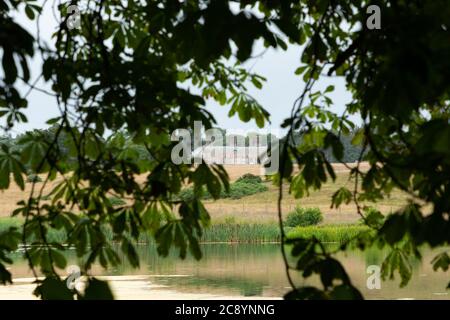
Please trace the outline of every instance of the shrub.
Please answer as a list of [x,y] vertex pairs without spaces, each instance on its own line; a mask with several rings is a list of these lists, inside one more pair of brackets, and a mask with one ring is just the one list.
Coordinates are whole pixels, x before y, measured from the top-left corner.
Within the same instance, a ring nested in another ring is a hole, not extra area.
[[258,193],[263,192],[268,190],[267,186],[261,183],[257,183],[251,182],[251,183],[240,181],[242,182],[236,182],[230,185],[230,189],[228,194],[224,190],[220,197],[226,198],[228,197],[234,199],[239,199],[245,196],[252,195]]
[[114,197],[110,197],[109,200],[112,206],[118,206],[125,205],[126,203],[123,199],[113,196]]
[[29,183],[33,183],[42,182],[42,179],[36,174],[29,174],[26,181]]
[[359,235],[365,232],[374,232],[369,227],[361,225],[325,225],[323,226],[313,226],[301,227],[293,228],[287,231],[287,238],[291,239],[300,238],[298,237],[309,239],[314,237],[323,242],[335,242],[342,243],[347,242],[355,238]]
[[236,180],[236,183],[242,182],[247,183],[253,183],[255,184],[262,183],[262,181],[261,177],[248,173],[240,177]]
[[[248,175],[244,175],[235,182],[230,184],[229,192],[226,192],[223,188],[219,198],[224,198],[239,199],[243,197],[266,191],[268,190],[267,186],[263,184],[260,177],[252,175],[254,177],[249,177]],[[191,201],[194,197],[194,192],[192,186],[184,189],[179,192],[178,197],[179,198],[185,201]],[[201,198],[206,200],[212,198],[209,192],[204,188],[203,190],[203,194]]]
[[315,225],[319,224],[323,219],[322,212],[317,208],[306,208],[296,207],[294,211],[290,212],[287,216],[285,223],[286,227],[308,226]]

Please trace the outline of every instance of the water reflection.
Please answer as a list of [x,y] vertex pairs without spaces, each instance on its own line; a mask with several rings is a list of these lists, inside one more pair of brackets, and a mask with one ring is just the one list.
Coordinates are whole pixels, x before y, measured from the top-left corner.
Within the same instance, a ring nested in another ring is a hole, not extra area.
[[[151,290],[156,290],[160,288],[189,293],[204,293],[221,295],[248,296],[281,297],[289,290],[285,275],[279,247],[275,244],[206,244],[202,246],[204,257],[199,261],[189,257],[182,261],[174,251],[168,258],[162,258],[157,255],[155,245],[140,245],[138,249],[141,259],[141,268],[133,269],[125,262],[116,269],[103,270],[99,267],[94,268],[93,273],[99,275],[147,275],[150,282],[155,285]],[[424,251],[422,261],[412,261],[413,272],[413,278],[407,287],[400,289],[398,276],[394,281],[382,282],[381,289],[368,290],[366,286],[367,277],[366,268],[370,265],[380,265],[388,252],[373,249],[364,252],[354,251],[343,254],[339,256],[354,283],[367,299],[448,299],[449,297],[445,289],[450,279],[449,272],[434,272],[430,263],[435,254],[428,250]],[[17,252],[12,270],[14,278],[30,276],[26,263]],[[318,278],[309,279],[307,283],[298,273],[294,278],[298,284],[306,284],[319,285]],[[66,255],[70,264],[77,264],[77,259],[73,251],[68,251]]]

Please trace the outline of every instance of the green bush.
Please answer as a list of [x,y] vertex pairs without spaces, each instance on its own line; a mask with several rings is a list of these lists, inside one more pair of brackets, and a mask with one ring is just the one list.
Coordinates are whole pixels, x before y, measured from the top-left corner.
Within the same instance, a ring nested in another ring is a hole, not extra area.
[[369,227],[361,225],[324,225],[322,226],[312,226],[291,228],[290,230],[286,230],[288,239],[303,238],[309,239],[314,237],[320,241],[325,242],[331,242],[344,243],[356,238],[359,234],[373,232]]
[[242,182],[247,183],[253,183],[255,184],[262,183],[262,181],[261,177],[248,173],[240,177],[236,180],[236,183]]
[[29,174],[27,177],[26,181],[29,183],[33,183],[42,182],[42,179],[36,174]]
[[221,197],[226,198],[239,199],[245,196],[252,195],[258,193],[263,192],[268,190],[267,186],[261,183],[257,183],[251,182],[251,183],[240,181],[242,182],[236,182],[230,185],[230,188],[229,193],[225,193],[225,191],[222,192]]
[[[224,198],[239,199],[243,197],[266,191],[268,190],[267,186],[262,183],[262,179],[260,177],[250,174],[245,174],[233,183],[230,184],[230,189],[227,193],[223,188],[221,192],[220,198]],[[191,201],[194,197],[194,192],[192,187],[188,187],[180,191],[178,195],[179,198],[185,201]],[[201,198],[206,200],[213,198],[206,189],[203,189]]]
[[317,208],[308,208],[296,207],[294,211],[293,211],[288,214],[285,222],[285,226],[289,227],[306,226],[317,225],[323,220],[323,216],[321,211]]

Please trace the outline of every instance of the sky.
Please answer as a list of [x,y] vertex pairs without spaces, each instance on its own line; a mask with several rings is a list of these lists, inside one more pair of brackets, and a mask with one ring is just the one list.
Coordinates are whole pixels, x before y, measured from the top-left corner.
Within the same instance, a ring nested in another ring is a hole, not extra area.
[[[290,45],[286,51],[282,50],[269,49],[260,57],[251,59],[243,64],[254,72],[268,79],[261,90],[250,86],[249,92],[271,115],[271,123],[264,130],[271,131],[279,136],[280,126],[284,119],[288,117],[295,99],[300,95],[304,87],[303,79],[293,73],[300,65],[301,47]],[[25,112],[28,119],[28,123],[16,125],[12,131],[13,135],[37,128],[46,128],[46,120],[58,115],[55,98],[34,90],[28,95],[29,105]],[[258,131],[257,126],[253,120],[248,123],[242,123],[237,116],[228,118],[229,105],[221,106],[213,101],[208,99],[206,107],[216,118],[218,126],[232,131],[237,130]],[[332,83],[336,88],[330,95],[334,102],[333,111],[342,113],[346,103],[350,102],[351,94],[346,90],[344,80],[340,78],[327,78],[319,80],[314,89],[324,89]],[[40,22],[41,38],[49,40],[51,35],[56,29],[56,23],[51,9],[49,5],[44,9]],[[23,15],[16,15],[16,20],[32,34],[36,35],[36,24]],[[37,55],[31,62],[32,81],[41,73],[41,58]],[[263,52],[265,48],[258,41],[253,47],[253,55]],[[37,87],[49,90],[49,84],[39,80]],[[20,92],[27,92],[29,88],[24,84],[19,84]]]

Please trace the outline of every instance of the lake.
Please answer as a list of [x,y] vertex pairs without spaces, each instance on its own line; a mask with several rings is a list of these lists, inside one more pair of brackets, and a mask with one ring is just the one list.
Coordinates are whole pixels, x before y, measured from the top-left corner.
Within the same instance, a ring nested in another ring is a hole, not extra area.
[[[275,244],[203,244],[202,248],[204,256],[199,262],[189,256],[184,260],[179,259],[175,251],[167,258],[160,258],[156,253],[156,248],[152,245],[139,245],[138,250],[141,257],[141,265],[140,269],[134,269],[125,263],[116,269],[103,270],[97,266],[93,268],[93,274],[108,276],[143,276],[138,278],[143,284],[152,284],[140,289],[147,290],[173,291],[182,294],[202,294],[214,296],[247,297],[282,297],[289,289],[281,257],[279,245]],[[450,279],[450,272],[434,272],[430,262],[436,253],[429,250],[424,250],[422,261],[413,261],[412,265],[414,270],[413,278],[406,288],[399,288],[399,278],[397,274],[394,281],[385,281],[381,283],[381,289],[375,289],[369,290],[366,286],[366,282],[369,275],[366,270],[369,265],[380,265],[388,252],[372,249],[366,252],[353,251],[339,256],[352,280],[367,299],[450,299],[445,289]],[[11,269],[14,279],[32,276],[19,252],[14,257],[15,263]],[[311,284],[319,285],[318,278],[310,279],[306,282],[298,274],[293,277],[299,285]],[[70,265],[77,265],[77,259],[73,250],[68,250],[66,255]]]

